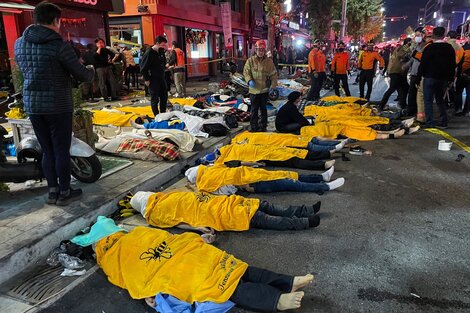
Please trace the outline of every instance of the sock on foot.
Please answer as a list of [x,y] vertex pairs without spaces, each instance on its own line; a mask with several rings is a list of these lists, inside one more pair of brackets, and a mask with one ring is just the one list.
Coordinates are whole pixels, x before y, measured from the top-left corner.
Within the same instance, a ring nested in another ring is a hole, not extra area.
[[311,216],[308,218],[309,222],[309,227],[313,228],[314,227],[318,227],[320,224],[320,217],[317,215],[313,215],[315,216]]
[[336,151],[338,151],[344,148],[347,143],[347,141],[345,140],[341,142],[335,146]]
[[315,214],[316,214],[320,211],[321,205],[321,201],[320,201],[316,202],[316,203],[312,205],[314,213]]
[[330,191],[338,188],[344,185],[345,181],[345,179],[343,178],[339,178],[335,180],[326,184],[330,187]]
[[331,166],[328,170],[323,173],[322,172],[323,181],[328,182],[330,181],[335,169],[334,166]]
[[308,274],[304,276],[295,276],[293,282],[293,286],[291,292],[294,292],[304,287],[313,282],[314,278],[314,275],[310,274]]
[[300,291],[298,292],[294,292],[285,294],[281,294],[277,305],[277,309],[280,311],[296,309],[301,307],[301,302],[304,295],[304,291]]

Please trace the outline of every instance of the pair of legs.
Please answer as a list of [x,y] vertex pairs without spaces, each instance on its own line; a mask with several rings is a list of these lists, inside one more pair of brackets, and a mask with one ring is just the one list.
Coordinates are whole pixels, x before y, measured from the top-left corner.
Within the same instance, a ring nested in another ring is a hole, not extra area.
[[320,72],[315,74],[314,73],[310,73],[311,83],[311,87],[309,92],[307,96],[307,100],[314,101],[316,101],[320,99],[320,92],[323,85],[323,83],[326,78],[326,73],[324,72]]
[[334,164],[336,160],[330,160],[326,161],[322,160],[311,160],[303,159],[296,157],[283,161],[276,161],[264,160],[260,162],[265,162],[266,166],[281,167],[294,168],[310,170],[320,170],[327,169],[331,168]]
[[311,206],[294,206],[282,207],[271,204],[266,201],[262,201],[257,211],[252,218],[250,222],[250,227],[263,229],[282,230],[302,230],[318,226],[320,222],[319,216],[315,215],[320,209],[321,201]]
[[448,86],[448,81],[431,78],[424,78],[423,85],[424,83],[424,99],[425,105],[426,125],[430,127],[434,127],[435,123],[433,113],[433,104],[434,100],[435,100],[440,112],[441,126],[447,126],[448,119],[447,116],[446,105],[444,101],[444,95]]
[[[455,101],[455,111],[457,115],[465,115],[470,112],[470,76],[460,76],[457,80],[456,86]],[[464,89],[466,92],[466,97],[464,105],[463,103],[463,93]]]
[[176,90],[177,95],[180,97],[185,97],[186,95],[186,91],[185,72],[183,71],[178,71],[173,74]]
[[[102,97],[106,99],[110,96],[113,100],[117,98],[117,84],[111,66],[107,66],[105,67],[98,68],[97,67],[96,72],[98,79],[98,83],[101,94]],[[109,85],[110,90],[110,94],[109,96],[107,85]]]
[[[71,166],[70,151],[72,135],[72,125],[73,113],[62,113],[56,114],[41,115],[31,114],[30,119],[36,136],[43,151],[42,164],[43,173],[46,178],[49,190],[48,204],[54,204],[59,199],[58,205],[66,205],[71,193],[70,185],[71,177]],[[81,194],[81,189],[77,195]]]
[[399,104],[401,108],[405,108],[406,106],[406,99],[405,101],[406,95],[405,90],[406,86],[404,84],[402,76],[404,75],[393,73],[393,74],[389,74],[390,80],[390,85],[388,89],[383,96],[383,97],[380,103],[380,110],[383,110],[387,104],[390,97],[395,91],[398,91],[398,94]]
[[367,82],[367,93],[365,97],[365,99],[370,100],[371,93],[372,91],[373,81],[375,74],[375,70],[371,69],[372,70],[362,70],[360,74],[359,88],[360,90],[360,98],[364,98],[364,97],[365,86]]
[[149,87],[149,91],[151,98],[151,104],[152,110],[154,114],[155,115],[166,112],[166,108],[168,99],[168,88],[165,81],[158,81],[152,80]]
[[298,134],[296,135],[300,134],[300,130],[303,126],[301,124],[297,123],[288,123],[290,124],[282,125],[282,127],[276,127],[276,130],[281,133],[285,133]]
[[415,76],[411,76],[410,78],[410,82],[408,92],[408,107],[407,105],[408,111],[408,115],[411,116],[415,116],[417,113],[417,95],[418,89],[416,85],[417,81],[417,77]]
[[316,152],[322,152],[336,150],[336,151],[340,150],[344,147],[347,142],[348,141],[328,140],[319,140],[319,139],[315,137],[308,143],[307,148],[309,151]]
[[[266,131],[267,123],[267,111],[268,93],[264,93],[260,94],[250,94],[251,110],[251,117],[250,121],[251,131]],[[261,119],[259,122],[259,111],[261,115]]]
[[139,74],[138,66],[134,65],[128,65],[125,70],[124,75],[125,79],[125,83],[129,91],[131,83],[131,78],[132,80],[132,85],[133,87],[137,87],[138,81],[138,72]]
[[336,96],[340,96],[340,81],[341,83],[343,88],[345,92],[346,96],[351,96],[348,83],[348,75],[346,74],[335,74],[334,79],[334,88]]

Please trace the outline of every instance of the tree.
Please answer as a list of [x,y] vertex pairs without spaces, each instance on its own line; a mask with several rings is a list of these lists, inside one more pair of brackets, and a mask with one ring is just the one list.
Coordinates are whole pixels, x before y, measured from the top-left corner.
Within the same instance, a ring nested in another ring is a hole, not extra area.
[[267,47],[269,51],[273,50],[275,43],[275,25],[281,22],[280,20],[282,11],[281,8],[281,4],[276,0],[264,0],[264,6],[266,14],[268,25],[268,42]]
[[[380,11],[383,4],[382,0],[348,0],[347,14],[348,24],[347,31],[349,35],[356,39],[363,38],[366,42],[377,37],[382,33],[383,25],[383,17]],[[339,12],[338,17],[342,14]]]
[[309,13],[308,19],[310,24],[310,32],[313,38],[325,39],[330,30],[333,17],[335,15],[336,9],[341,1],[339,0],[318,0],[314,1],[308,0],[302,0],[302,6],[304,7],[304,11]]

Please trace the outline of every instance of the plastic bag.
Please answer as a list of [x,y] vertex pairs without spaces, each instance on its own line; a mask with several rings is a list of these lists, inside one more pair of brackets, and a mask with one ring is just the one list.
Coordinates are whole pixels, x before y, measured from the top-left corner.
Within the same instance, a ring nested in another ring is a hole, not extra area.
[[64,253],[60,253],[59,255],[58,253],[58,262],[65,268],[74,270],[84,268],[85,264],[82,260],[76,257],[70,256]]

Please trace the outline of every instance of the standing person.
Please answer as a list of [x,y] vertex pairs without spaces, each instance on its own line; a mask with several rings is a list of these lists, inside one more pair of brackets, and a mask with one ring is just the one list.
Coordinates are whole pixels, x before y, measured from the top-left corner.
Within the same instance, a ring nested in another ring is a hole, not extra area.
[[[250,124],[252,132],[262,131],[262,132],[266,131],[267,125],[267,106],[269,88],[275,88],[277,85],[277,80],[278,78],[276,69],[272,60],[266,56],[266,43],[262,40],[258,40],[255,45],[255,55],[249,58],[246,63],[244,69],[244,79],[248,82],[249,88],[251,107],[251,117]],[[258,111],[261,111],[261,122],[258,121]]]
[[292,47],[293,46],[289,46],[287,50],[287,64],[288,64],[292,65],[288,67],[288,71],[289,75],[294,73],[295,70],[293,66],[294,62],[294,51]]
[[340,90],[339,88],[340,80],[346,96],[351,96],[348,83],[348,72],[350,69],[349,54],[345,50],[345,44],[341,41],[338,46],[338,51],[334,55],[331,65],[331,71],[334,76],[334,88],[336,96],[340,96]]
[[71,166],[70,153],[73,111],[72,86],[71,76],[80,81],[92,82],[94,74],[93,66],[85,67],[80,63],[72,47],[63,40],[59,33],[61,10],[57,5],[42,1],[34,10],[34,16],[35,24],[29,26],[15,43],[15,57],[18,65],[25,78],[23,90],[24,111],[28,114],[34,130],[43,151],[42,166],[48,185],[49,191],[47,203],[64,206],[81,197],[82,189],[72,189],[70,185]]
[[[112,61],[116,55],[112,51],[106,48],[104,40],[101,38],[96,38],[95,42],[97,49],[94,56],[96,64],[96,71],[98,79],[98,83],[101,94],[103,98],[107,101],[117,100],[117,89],[116,91],[117,84],[113,73],[112,66]],[[108,92],[107,84],[110,88],[110,92]],[[111,98],[109,98],[109,93],[110,93]]]
[[384,60],[384,69],[382,73],[385,76],[389,75],[388,74],[388,69],[391,53],[392,53],[390,44],[389,46],[388,44],[387,46],[385,46],[381,54]]
[[310,74],[311,78],[311,88],[307,96],[307,100],[316,101],[320,99],[320,92],[324,81],[326,77],[325,69],[326,67],[326,57],[322,50],[325,45],[323,42],[317,41],[314,45],[314,47],[308,56],[308,70]]
[[435,99],[440,112],[441,121],[436,127],[447,128],[448,121],[446,107],[444,101],[444,95],[449,83],[454,81],[456,64],[455,52],[452,46],[443,40],[445,36],[445,28],[441,27],[436,27],[433,31],[433,36],[434,42],[427,47],[423,52],[421,62],[418,71],[417,79],[418,83],[424,76],[423,87],[424,85],[424,95],[426,122],[426,127],[432,127],[436,126],[433,115],[433,103]]
[[358,68],[361,70],[360,75],[360,97],[364,99],[365,84],[367,83],[368,90],[365,98],[369,101],[372,91],[373,81],[375,74],[375,64],[377,61],[381,64],[379,66],[381,70],[384,68],[384,60],[374,49],[374,45],[371,41],[367,46],[367,50],[362,53],[359,58],[358,63]]
[[406,109],[406,93],[408,89],[407,78],[407,70],[404,70],[404,67],[408,60],[410,53],[411,38],[407,38],[403,41],[403,45],[395,49],[391,56],[388,71],[390,78],[390,85],[388,89],[383,96],[379,106],[380,111],[384,109],[391,95],[396,91],[398,92],[399,105],[401,109]]
[[360,75],[361,71],[359,69],[358,65],[359,60],[361,57],[363,52],[367,50],[367,45],[362,45],[358,52],[358,53],[357,57],[356,62],[357,60],[356,65],[358,72],[356,76],[355,83],[354,81],[353,85],[358,85],[360,80]]
[[[470,33],[467,33],[466,38],[466,42],[464,46],[463,45],[464,54],[460,63],[458,67],[458,76],[456,85],[455,104],[455,116],[462,116],[467,115],[470,111]],[[465,104],[463,106],[463,92],[465,88],[466,94]]]
[[129,92],[131,81],[131,76],[132,78],[132,84],[135,88],[136,87],[137,75],[136,69],[137,69],[132,51],[131,51],[126,47],[123,48],[124,64],[125,69],[124,73],[125,83],[127,86]]
[[456,79],[453,85],[448,89],[449,95],[448,93],[449,102],[453,104],[455,110],[454,114],[457,113],[458,108],[462,109],[461,108],[461,103],[459,104],[456,103],[457,99],[456,98],[456,84],[459,79],[461,71],[461,62],[463,62],[464,50],[460,44],[456,42],[458,35],[456,31],[449,31],[447,35],[448,37],[447,42],[452,45],[455,51],[457,68],[456,74]]
[[185,70],[185,55],[183,51],[179,48],[177,42],[173,40],[172,45],[172,50],[169,61],[169,66],[173,68],[173,76],[176,88],[176,97],[186,97],[186,93]]
[[[86,45],[86,50],[82,58],[83,64],[83,65],[88,66],[86,65],[91,65],[96,68],[96,61],[94,57],[95,51],[96,53],[96,48],[94,44],[90,43]],[[83,85],[83,89],[86,91],[82,91],[84,96],[87,98],[89,102],[95,102],[99,101],[94,99],[94,95],[96,90],[96,86],[95,79],[94,79],[90,82],[85,82]]]
[[156,43],[145,52],[140,65],[141,72],[144,78],[145,85],[149,87],[149,91],[151,96],[151,104],[152,110],[155,115],[166,112],[166,107],[168,99],[168,87],[165,78],[165,71],[167,64],[165,53],[167,49],[167,40],[164,36],[160,35],[155,38]]

